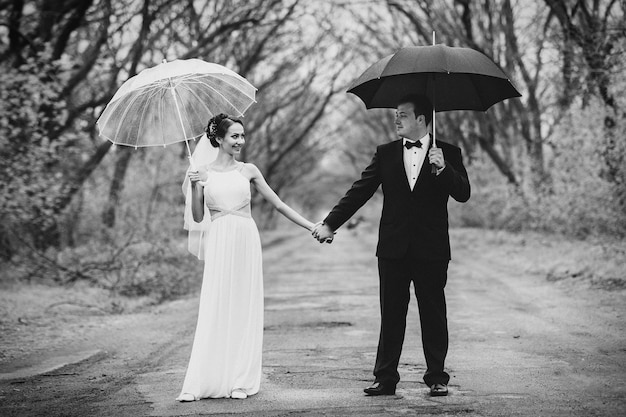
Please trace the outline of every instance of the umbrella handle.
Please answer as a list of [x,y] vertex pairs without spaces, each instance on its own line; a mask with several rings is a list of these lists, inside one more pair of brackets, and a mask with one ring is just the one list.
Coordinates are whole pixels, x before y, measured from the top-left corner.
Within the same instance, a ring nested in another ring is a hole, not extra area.
[[[436,129],[435,118],[435,114],[434,103],[433,106],[433,114],[432,121],[433,137],[433,141],[432,148],[436,148]],[[434,164],[431,164],[431,173],[436,175],[437,169]]]
[[[436,147],[436,125],[435,116],[435,112],[434,103],[433,106],[432,122],[433,138],[433,147]],[[434,96],[434,93],[433,94]]]
[[[433,143],[431,147],[436,148],[436,134],[435,103],[435,98],[436,90],[435,79],[433,76],[433,92],[432,115],[432,121],[433,139]],[[434,164],[431,164],[431,174],[437,174],[437,169]],[[432,34],[432,45],[435,46],[435,32],[433,29]]]
[[[436,147],[436,132],[435,111],[435,103],[436,87],[435,78],[433,75],[433,100],[432,107],[433,107],[432,114],[433,112],[432,117],[433,139],[433,147]],[[432,44],[434,47],[435,43],[435,32],[433,29],[432,34]]]

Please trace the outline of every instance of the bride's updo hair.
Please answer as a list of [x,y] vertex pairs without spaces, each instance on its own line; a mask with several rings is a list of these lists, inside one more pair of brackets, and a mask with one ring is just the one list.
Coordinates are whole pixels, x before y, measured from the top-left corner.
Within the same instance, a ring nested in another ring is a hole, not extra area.
[[233,124],[238,123],[243,127],[243,124],[241,120],[233,118],[223,113],[221,113],[211,118],[208,123],[207,127],[205,131],[210,142],[213,147],[219,147],[219,143],[216,141],[217,137],[224,138],[228,130]]

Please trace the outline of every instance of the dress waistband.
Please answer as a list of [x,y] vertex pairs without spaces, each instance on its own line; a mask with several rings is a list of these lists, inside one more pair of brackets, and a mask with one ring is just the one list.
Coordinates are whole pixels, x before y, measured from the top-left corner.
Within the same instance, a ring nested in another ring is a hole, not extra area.
[[213,222],[217,219],[226,215],[233,215],[250,218],[251,214],[249,208],[250,200],[246,199],[240,204],[232,208],[228,209],[219,206],[211,205],[207,205],[211,213],[211,218]]

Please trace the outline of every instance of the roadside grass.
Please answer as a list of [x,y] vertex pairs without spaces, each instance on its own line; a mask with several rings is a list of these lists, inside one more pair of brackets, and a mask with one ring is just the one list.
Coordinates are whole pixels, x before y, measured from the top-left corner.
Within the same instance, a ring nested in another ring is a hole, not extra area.
[[[55,260],[69,267],[64,271],[55,271],[52,266],[25,259],[8,269],[4,267],[0,284],[0,365],[8,363],[35,351],[69,343],[94,326],[102,326],[111,317],[149,310],[154,306],[178,299],[185,299],[196,295],[201,286],[203,263],[186,252],[186,240],[181,237],[158,243],[136,242],[126,248],[123,256],[112,257],[102,247],[100,263],[96,259],[79,256],[80,250],[71,254],[57,254]],[[576,291],[584,291],[589,298],[609,296],[618,300],[626,297],[626,242],[622,240],[600,239],[575,240],[564,236],[534,232],[512,232],[474,228],[454,228],[450,230],[453,254],[464,251],[488,262],[493,261],[518,269],[522,273],[537,275],[557,285],[564,285]],[[301,231],[290,228],[261,232],[264,249],[290,238]],[[366,221],[356,227],[360,239],[376,239],[376,226]],[[341,234],[356,232],[341,230],[336,239],[341,239]]]
[[582,289],[592,289],[608,291],[619,291],[626,290],[626,241],[608,237],[591,237],[581,240],[561,235],[527,231],[516,233],[498,230],[462,228],[450,230],[453,250],[470,250],[479,253],[487,253],[494,259],[508,264],[528,273],[539,275],[551,282],[567,282],[578,286]]

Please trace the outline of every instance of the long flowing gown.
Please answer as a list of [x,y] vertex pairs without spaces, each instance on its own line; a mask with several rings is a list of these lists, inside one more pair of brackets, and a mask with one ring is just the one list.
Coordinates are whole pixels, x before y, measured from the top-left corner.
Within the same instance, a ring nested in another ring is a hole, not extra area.
[[240,389],[248,395],[256,394],[260,387],[263,325],[263,286],[261,245],[257,227],[250,214],[250,182],[241,172],[243,164],[239,163],[236,169],[224,172],[209,170],[209,177],[204,184],[204,200],[211,213],[211,221],[204,247],[205,262],[197,325],[191,355],[181,393],[194,395],[194,399],[230,397],[233,390]]

